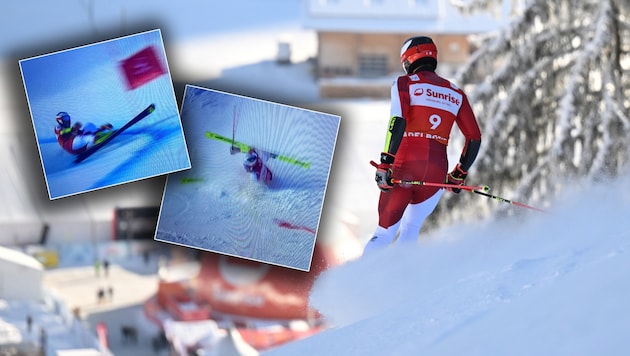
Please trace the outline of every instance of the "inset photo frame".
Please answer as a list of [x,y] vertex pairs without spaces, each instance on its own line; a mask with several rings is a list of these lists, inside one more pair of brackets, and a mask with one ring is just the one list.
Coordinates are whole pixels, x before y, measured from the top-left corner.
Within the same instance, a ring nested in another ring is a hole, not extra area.
[[193,169],[168,175],[156,231],[156,240],[309,272],[340,122],[339,116],[309,110],[188,85],[185,90],[181,114]]
[[160,30],[153,30],[137,34],[49,54],[21,60],[19,62],[50,200],[187,169],[191,167],[180,117]]

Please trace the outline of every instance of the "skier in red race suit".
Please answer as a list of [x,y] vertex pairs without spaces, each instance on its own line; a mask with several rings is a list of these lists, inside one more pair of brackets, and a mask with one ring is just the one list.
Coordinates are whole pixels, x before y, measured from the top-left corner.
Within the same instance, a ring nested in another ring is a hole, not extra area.
[[267,185],[271,183],[272,177],[272,173],[268,168],[265,163],[268,157],[268,155],[264,152],[258,153],[255,149],[251,148],[247,153],[245,158],[243,162],[243,165],[246,171],[252,174],[252,180],[261,181]]
[[68,112],[59,112],[56,117],[57,125],[54,130],[59,144],[63,149],[72,154],[79,154],[85,151],[90,147],[99,142],[112,132],[112,124],[105,124],[98,128],[94,124],[90,123],[83,125],[77,121],[73,126]]
[[[437,49],[432,39],[423,35],[406,40],[401,49],[401,61],[406,74],[397,78],[392,85],[391,96],[391,116],[384,150],[381,154],[375,177],[378,186],[381,191],[378,206],[379,224],[372,238],[365,246],[364,253],[384,247],[392,243],[399,232],[398,243],[416,242],[423,222],[434,211],[443,191],[440,187],[417,185],[392,184],[392,178],[406,180],[464,185],[469,170],[476,158],[481,144],[481,134],[474,114],[464,92],[452,83],[435,73],[437,65]],[[466,138],[459,162],[448,175],[448,166],[447,147],[451,130],[454,122]],[[452,192],[459,193],[461,189],[447,188]]]

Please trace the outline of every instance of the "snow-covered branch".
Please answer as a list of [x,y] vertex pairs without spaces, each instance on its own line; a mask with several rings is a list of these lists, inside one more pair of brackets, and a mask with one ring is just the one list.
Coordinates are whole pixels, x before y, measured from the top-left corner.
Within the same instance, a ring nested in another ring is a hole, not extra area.
[[[486,40],[456,76],[459,85],[473,88],[468,94],[482,128],[482,147],[471,173],[475,183],[491,185],[494,191],[514,199],[541,205],[549,205],[555,194],[567,184],[580,179],[598,179],[623,173],[630,163],[630,71],[630,3],[626,0],[528,0],[522,13],[514,18],[508,27]],[[445,196],[446,204],[437,211],[447,209],[448,213],[439,216],[439,224],[447,224],[456,219],[465,218],[468,214],[460,210],[474,210],[474,219],[491,212],[502,214],[513,211],[512,207],[498,206],[474,195]],[[493,4],[491,0],[462,0],[459,5],[479,8]]]

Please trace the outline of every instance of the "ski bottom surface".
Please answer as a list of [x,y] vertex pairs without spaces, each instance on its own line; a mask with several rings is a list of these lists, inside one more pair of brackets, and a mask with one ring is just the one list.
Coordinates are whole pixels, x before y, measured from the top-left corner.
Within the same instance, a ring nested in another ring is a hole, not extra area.
[[73,163],[79,163],[86,159],[108,143],[112,141],[115,137],[123,132],[150,114],[155,110],[155,104],[152,103],[146,108],[119,129],[118,129],[113,132],[108,136],[98,143],[92,146],[85,151],[77,155]]
[[[213,132],[207,131],[204,135],[208,138],[220,141],[231,144],[231,154],[237,153],[236,149],[240,149],[241,152],[247,152],[253,147],[244,143],[232,140],[232,139]],[[299,166],[306,169],[310,168],[310,163],[308,162],[301,161],[297,159],[269,152],[269,157],[275,159]]]

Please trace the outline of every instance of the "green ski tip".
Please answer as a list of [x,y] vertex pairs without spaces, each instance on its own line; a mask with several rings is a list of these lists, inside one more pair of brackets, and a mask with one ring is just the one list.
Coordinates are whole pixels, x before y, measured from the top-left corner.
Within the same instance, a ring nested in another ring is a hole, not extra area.
[[185,178],[181,178],[180,181],[181,184],[189,184],[201,182],[205,181],[201,178],[192,178],[189,177]]
[[94,142],[95,145],[97,145],[101,143],[103,141],[108,137],[114,133],[116,131],[111,131],[106,133],[105,133],[99,136]]

